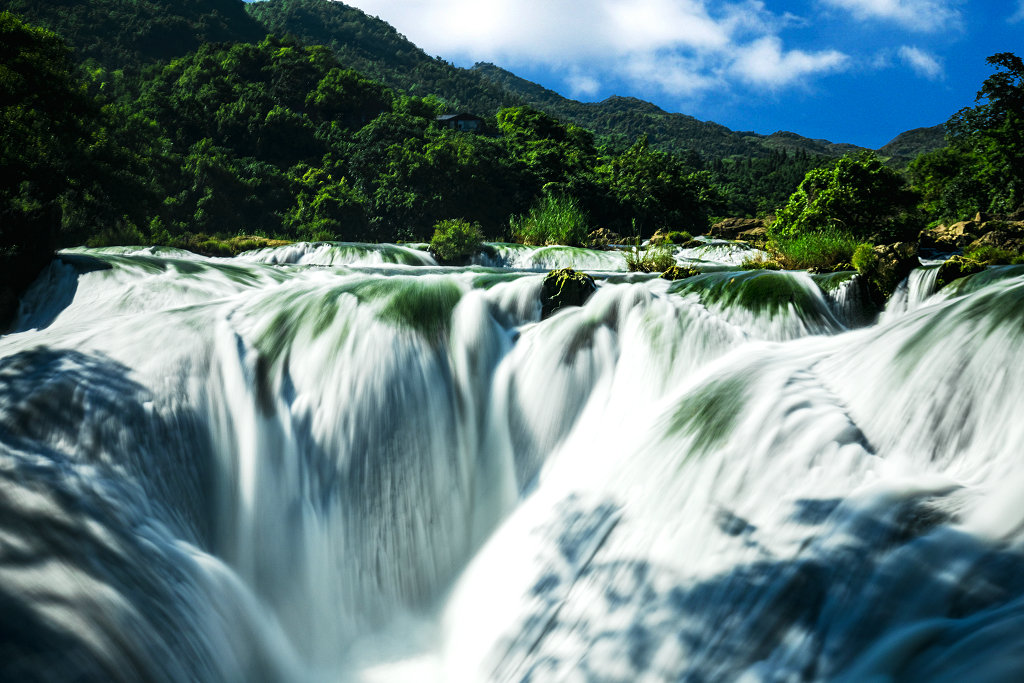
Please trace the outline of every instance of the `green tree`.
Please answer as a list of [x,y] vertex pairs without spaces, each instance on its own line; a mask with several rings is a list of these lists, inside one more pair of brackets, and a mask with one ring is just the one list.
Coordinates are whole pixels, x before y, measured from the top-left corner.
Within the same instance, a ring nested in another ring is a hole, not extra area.
[[919,195],[909,188],[904,178],[897,172],[884,164],[870,151],[840,158],[832,168],[813,169],[808,173],[770,227],[770,236],[778,240],[814,233],[832,233],[848,236],[856,240],[889,243],[913,238],[920,228],[920,219],[916,210]]
[[283,226],[288,233],[307,240],[338,240],[354,241],[366,239],[368,224],[366,213],[368,201],[343,177],[338,181],[321,169],[308,168],[299,179],[300,188],[297,194],[296,203],[284,216]]
[[141,139],[137,153],[129,153],[120,139],[146,131],[146,122],[130,118],[117,107],[104,107],[88,94],[86,86],[77,76],[68,48],[56,34],[28,25],[7,11],[0,13],[0,287],[23,288],[50,258],[54,249],[84,240],[97,223],[135,234],[148,209],[148,187],[141,178],[154,147]]
[[636,228],[644,235],[649,235],[659,229],[679,230],[684,229],[700,234],[706,229],[709,210],[716,204],[716,190],[709,174],[695,171],[673,155],[651,148],[644,135],[632,146],[597,169],[614,205],[605,210],[609,225],[621,233]]

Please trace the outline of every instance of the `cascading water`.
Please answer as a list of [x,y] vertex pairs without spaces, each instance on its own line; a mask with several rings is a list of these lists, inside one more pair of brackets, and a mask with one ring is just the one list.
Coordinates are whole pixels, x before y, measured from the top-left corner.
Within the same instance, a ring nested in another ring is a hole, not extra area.
[[[0,343],[0,680],[320,681],[655,680],[1018,680],[1024,672],[1024,480],[1017,462],[1024,439],[1024,366],[1016,362],[1024,335],[1024,268],[993,268],[934,293],[934,271],[918,270],[877,322],[850,276],[735,271],[736,251],[724,244],[676,252],[677,261],[708,266],[704,274],[676,282],[625,274],[621,254],[494,245],[476,266],[446,269],[409,246],[295,245],[218,260],[160,248],[65,251],[26,296],[14,331]],[[599,288],[586,304],[540,320],[541,269],[565,266],[594,270]]]

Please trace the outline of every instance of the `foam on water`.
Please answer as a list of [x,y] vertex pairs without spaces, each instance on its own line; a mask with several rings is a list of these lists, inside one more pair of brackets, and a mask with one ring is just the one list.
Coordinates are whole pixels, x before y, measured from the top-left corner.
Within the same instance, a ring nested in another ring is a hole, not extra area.
[[539,249],[496,249],[522,270],[441,269],[385,247],[307,245],[225,260],[140,250],[74,250],[63,254],[24,300],[15,333],[0,338],[0,626],[6,646],[0,678],[51,680],[715,680],[1016,679],[1024,668],[1018,634],[1024,612],[1024,517],[1017,502],[1024,488],[1017,461],[1024,433],[1015,411],[1024,399],[1024,370],[1020,364],[1024,283],[1021,268],[991,269],[934,295],[922,270],[877,324],[850,275],[717,271],[680,281],[616,275],[607,252],[558,252],[557,265],[572,257],[605,273],[588,303],[540,320]]

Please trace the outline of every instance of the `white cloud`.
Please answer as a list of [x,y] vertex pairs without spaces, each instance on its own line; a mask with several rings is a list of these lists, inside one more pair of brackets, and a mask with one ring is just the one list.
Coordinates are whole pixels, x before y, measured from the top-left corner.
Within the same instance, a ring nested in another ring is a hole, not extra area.
[[570,88],[570,95],[574,97],[591,97],[595,95],[600,91],[601,85],[600,80],[593,76],[582,72],[578,69],[573,69],[565,79]]
[[926,32],[945,30],[959,27],[961,18],[960,11],[954,7],[958,0],[822,0],[825,4],[848,11],[856,18],[863,20],[869,19],[890,21],[912,30]]
[[785,49],[779,36],[784,29],[804,21],[790,14],[776,15],[767,9],[763,0],[592,0],[588,4],[575,0],[347,0],[364,11],[382,17],[427,52],[462,61],[491,61],[510,68],[539,65],[562,70],[564,82],[573,95],[589,96],[601,91],[603,80],[625,81],[640,88],[693,98],[738,82],[774,89],[806,81],[815,75],[841,69],[845,57],[836,51],[807,52]]
[[906,46],[899,47],[898,53],[902,61],[909,66],[920,76],[932,80],[936,80],[941,79],[944,75],[944,69],[942,64],[935,56],[916,47]]
[[1024,0],[1019,0],[1017,9],[1015,13],[1010,17],[1009,22],[1014,23],[1024,21]]
[[732,68],[740,77],[748,82],[772,88],[784,87],[802,82],[809,75],[840,70],[846,67],[850,58],[841,52],[830,50],[810,53],[799,50],[784,51],[780,38],[772,36],[766,36],[739,50]]

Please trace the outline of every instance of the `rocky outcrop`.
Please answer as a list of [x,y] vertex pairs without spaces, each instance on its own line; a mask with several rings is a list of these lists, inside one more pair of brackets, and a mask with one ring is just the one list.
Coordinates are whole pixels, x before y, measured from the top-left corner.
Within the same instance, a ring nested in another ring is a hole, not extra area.
[[865,280],[871,297],[880,304],[890,297],[899,283],[909,275],[912,270],[920,265],[916,245],[908,242],[898,242],[898,243],[874,246],[868,251],[858,250],[854,257],[854,263],[858,271]]
[[721,239],[731,240],[742,239],[738,236],[744,232],[759,228],[767,228],[766,221],[762,219],[740,218],[726,218],[712,225],[708,233],[710,237]]
[[977,252],[985,248],[1008,252],[1019,255],[1024,253],[1024,222],[992,221],[983,224],[986,229],[981,236],[967,245],[966,251]]
[[957,222],[949,226],[941,225],[922,232],[919,241],[921,248],[942,251],[970,250],[980,247],[993,247],[1021,254],[1024,249],[1024,220],[1016,220],[1017,214],[1007,218],[994,218],[986,214],[978,213],[973,220]]
[[622,236],[606,228],[599,228],[588,233],[587,243],[590,248],[595,249],[608,249],[613,245],[619,245],[624,244]]
[[981,233],[982,222],[977,221],[962,221],[949,226],[941,225],[924,231],[920,234],[919,243],[922,248],[943,251],[954,251],[962,249],[979,237]]
[[567,268],[550,271],[544,280],[541,292],[542,319],[549,317],[558,310],[571,306],[582,306],[596,289],[595,281],[590,275]]
[[664,271],[660,277],[667,280],[673,281],[690,277],[700,274],[699,270],[689,267],[675,265]]
[[747,229],[737,235],[737,240],[746,242],[758,248],[764,247],[768,241],[767,228],[763,226]]
[[985,269],[985,265],[977,261],[960,256],[953,256],[941,265],[937,275],[936,286],[939,290],[955,280],[980,272]]

